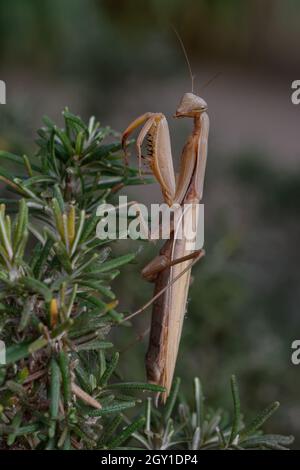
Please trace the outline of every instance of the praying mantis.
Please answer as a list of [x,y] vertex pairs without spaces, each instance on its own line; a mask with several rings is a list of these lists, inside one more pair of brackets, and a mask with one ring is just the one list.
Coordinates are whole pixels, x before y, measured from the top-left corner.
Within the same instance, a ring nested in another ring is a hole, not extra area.
[[[182,152],[178,177],[175,178],[168,125],[166,117],[161,113],[147,112],[131,122],[122,135],[122,145],[125,152],[128,139],[132,132],[140,126],[143,126],[136,140],[136,145],[140,169],[142,161],[142,144],[146,138],[148,154],[145,159],[160,186],[164,200],[170,207],[176,204],[190,207],[188,217],[193,218],[195,208],[202,198],[207,155],[207,149],[209,129],[209,118],[207,112],[207,103],[200,97],[193,93],[193,86],[192,91],[184,94],[174,116],[176,118],[193,118],[193,129],[186,142]],[[187,249],[187,241],[185,236],[178,240],[175,236],[177,226],[173,226],[170,236],[161,249],[159,253],[142,271],[142,275],[145,279],[155,283],[149,345],[146,357],[146,371],[148,381],[161,386],[165,389],[160,398],[164,403],[170,392],[175,368],[186,309],[192,265],[198,260],[204,256],[204,250]]]

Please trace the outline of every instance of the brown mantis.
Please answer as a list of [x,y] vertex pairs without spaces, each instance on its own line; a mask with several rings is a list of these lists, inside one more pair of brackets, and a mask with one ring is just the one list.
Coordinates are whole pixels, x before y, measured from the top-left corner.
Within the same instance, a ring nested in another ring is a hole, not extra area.
[[[204,254],[204,250],[187,249],[187,240],[183,236],[180,240],[175,237],[176,228],[174,225],[169,237],[161,249],[159,254],[143,269],[142,274],[145,279],[155,283],[150,337],[148,350],[146,356],[146,367],[147,377],[150,382],[163,386],[166,390],[162,395],[162,400],[165,401],[170,391],[175,368],[186,307],[190,281],[191,268],[194,261],[201,258]],[[138,126],[143,125],[136,142],[140,169],[142,160],[142,144],[146,137],[148,142],[148,153],[146,160],[160,185],[164,200],[170,206],[175,204],[186,205],[190,208],[188,217],[193,218],[195,208],[202,198],[207,152],[207,145],[209,129],[209,121],[206,102],[192,92],[183,95],[174,117],[178,118],[189,117],[193,119],[194,124],[192,132],[188,138],[182,152],[179,173],[176,181],[174,172],[168,124],[165,116],[161,113],[155,113],[147,112],[133,121],[124,132],[122,138],[122,145],[125,150],[128,137]]]

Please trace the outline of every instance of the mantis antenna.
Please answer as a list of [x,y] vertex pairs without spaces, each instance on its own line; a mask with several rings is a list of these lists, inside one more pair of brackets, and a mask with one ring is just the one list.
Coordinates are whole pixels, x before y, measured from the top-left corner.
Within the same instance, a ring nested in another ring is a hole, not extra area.
[[[182,39],[179,33],[176,28],[172,25],[171,25],[173,30],[177,37],[180,44],[186,60],[189,72],[191,78],[192,88],[192,93],[194,93],[194,82],[195,76],[192,72],[191,64],[190,63],[187,52]],[[215,75],[202,85],[201,89],[203,89],[210,85],[211,83],[221,75],[221,71],[215,74]]]
[[222,72],[219,72],[217,73],[211,78],[201,86],[201,89],[203,89],[210,85],[210,84],[220,76]]
[[193,75],[192,70],[188,56],[187,52],[184,45],[183,41],[179,33],[176,28],[172,24],[172,28],[177,37],[180,44],[186,60],[189,72],[191,78],[192,88],[191,92],[193,93],[194,91],[194,80],[195,76]]

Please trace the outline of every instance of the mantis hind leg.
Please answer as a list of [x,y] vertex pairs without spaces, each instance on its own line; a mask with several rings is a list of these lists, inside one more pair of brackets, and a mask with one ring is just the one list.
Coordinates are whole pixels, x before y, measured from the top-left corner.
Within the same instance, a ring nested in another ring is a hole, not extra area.
[[189,254],[176,259],[171,260],[169,256],[165,254],[161,254],[156,257],[142,269],[142,275],[143,277],[150,282],[155,282],[159,274],[164,270],[175,265],[180,264],[186,261],[191,260],[200,260],[205,254],[204,249],[194,251]]

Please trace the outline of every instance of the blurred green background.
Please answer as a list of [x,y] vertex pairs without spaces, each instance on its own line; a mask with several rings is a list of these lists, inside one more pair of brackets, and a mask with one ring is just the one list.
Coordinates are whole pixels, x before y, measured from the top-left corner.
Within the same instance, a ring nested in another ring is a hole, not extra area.
[[[7,84],[7,105],[0,107],[0,148],[16,152],[33,151],[32,142],[43,115],[58,119],[64,106],[85,118],[92,114],[105,124],[122,131],[135,116],[146,111],[161,111],[169,118],[174,158],[178,158],[192,122],[173,121],[172,116],[182,94],[190,89],[190,80],[183,55],[171,25],[177,28],[187,48],[196,78],[194,90],[208,101],[211,121],[208,166],[205,188],[206,258],[195,269],[178,364],[178,374],[182,376],[187,390],[194,374],[201,376],[209,400],[224,406],[229,403],[229,376],[237,373],[245,407],[253,413],[273,400],[279,400],[283,406],[271,421],[271,432],[294,433],[300,443],[300,367],[291,365],[291,342],[300,337],[299,318],[299,290],[300,178],[298,132],[300,110],[290,102],[291,82],[298,78],[299,62],[298,55],[300,2],[295,0],[197,0],[113,0],[33,0],[8,2],[0,0],[0,78]],[[121,368],[126,379],[144,379],[143,359],[148,339],[135,340],[149,325],[150,315],[148,311],[134,321],[133,329],[119,329],[115,337],[117,346],[124,351]],[[135,265],[126,268],[116,287],[120,297],[120,310],[133,311],[151,297],[152,287],[140,279],[139,270],[159,249],[141,242],[143,249]],[[137,200],[148,203],[162,200],[158,186],[144,185],[129,193]],[[137,245],[123,243],[119,250],[137,249]],[[203,85],[216,75],[220,74],[208,87]]]

